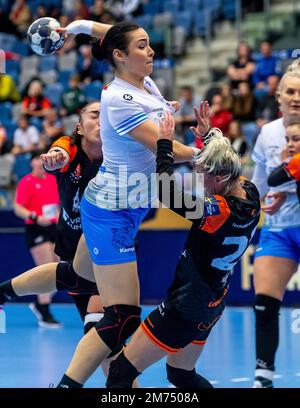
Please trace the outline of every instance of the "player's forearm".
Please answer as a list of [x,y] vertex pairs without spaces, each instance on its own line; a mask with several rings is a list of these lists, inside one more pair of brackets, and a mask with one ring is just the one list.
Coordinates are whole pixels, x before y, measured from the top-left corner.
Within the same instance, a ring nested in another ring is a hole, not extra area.
[[16,203],[14,205],[14,209],[15,215],[23,219],[24,220],[28,218],[30,216],[31,212],[29,210],[22,206]]
[[92,30],[92,35],[95,37],[102,39],[110,28],[112,27],[112,25],[95,22],[94,22]]
[[178,163],[192,161],[195,156],[196,152],[196,149],[189,146],[187,146],[175,140],[173,142],[173,147],[174,161]]

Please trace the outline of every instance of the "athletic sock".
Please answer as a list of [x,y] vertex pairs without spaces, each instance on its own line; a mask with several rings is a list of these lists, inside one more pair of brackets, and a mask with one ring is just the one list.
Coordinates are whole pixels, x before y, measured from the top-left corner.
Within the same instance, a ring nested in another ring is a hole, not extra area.
[[82,388],[83,386],[83,384],[81,384],[72,379],[68,376],[65,374],[64,374],[61,380],[57,386],[57,388]]
[[0,304],[4,304],[5,302],[14,298],[18,296],[17,295],[14,290],[12,286],[12,279],[10,279],[0,284]]

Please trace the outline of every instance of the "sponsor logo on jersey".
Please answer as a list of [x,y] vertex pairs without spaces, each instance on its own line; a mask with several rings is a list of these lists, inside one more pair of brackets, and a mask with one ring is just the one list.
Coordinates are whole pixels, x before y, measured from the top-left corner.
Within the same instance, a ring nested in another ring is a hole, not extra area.
[[124,101],[125,100],[131,101],[133,99],[132,95],[128,94],[124,94],[123,97]]
[[206,216],[210,216],[219,215],[220,213],[220,208],[217,200],[213,197],[205,197],[205,207],[204,205],[205,210],[205,214]]

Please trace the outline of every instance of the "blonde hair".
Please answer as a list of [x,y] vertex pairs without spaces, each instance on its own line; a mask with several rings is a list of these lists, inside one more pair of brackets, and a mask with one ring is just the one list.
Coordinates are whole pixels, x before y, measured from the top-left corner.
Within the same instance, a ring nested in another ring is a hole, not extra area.
[[284,82],[287,77],[292,77],[300,79],[300,58],[294,61],[288,66],[286,71],[284,75],[282,77],[278,85],[277,97],[279,95],[283,88]]
[[241,163],[240,158],[236,152],[232,148],[229,139],[223,136],[223,134],[219,128],[212,128],[204,140],[205,147],[201,151],[196,163],[196,170],[201,172],[202,171],[213,176],[224,176],[224,182],[228,181],[233,182],[241,175]]

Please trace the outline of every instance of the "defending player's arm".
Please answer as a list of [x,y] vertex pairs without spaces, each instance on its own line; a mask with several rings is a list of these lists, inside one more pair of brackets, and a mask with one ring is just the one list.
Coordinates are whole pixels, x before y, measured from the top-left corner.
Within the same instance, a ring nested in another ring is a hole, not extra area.
[[44,168],[47,172],[56,173],[63,172],[67,170],[69,164],[74,158],[77,152],[77,147],[71,144],[71,137],[63,136],[53,143],[48,153],[41,155],[41,160],[42,158]]
[[[178,214],[193,221],[201,219],[203,214],[203,201],[200,197],[195,198],[190,194],[185,193],[183,189],[177,183],[174,174],[173,140],[175,123],[173,118],[170,113],[166,113],[164,120],[160,122],[159,131],[159,137],[157,143],[157,172],[160,176],[158,186],[159,194],[159,198],[161,202]],[[162,177],[165,173],[166,177]]]
[[272,171],[268,178],[268,182],[269,186],[274,187],[275,187],[284,183],[292,180],[299,181],[300,179],[300,152],[292,157],[288,164],[282,164]]

